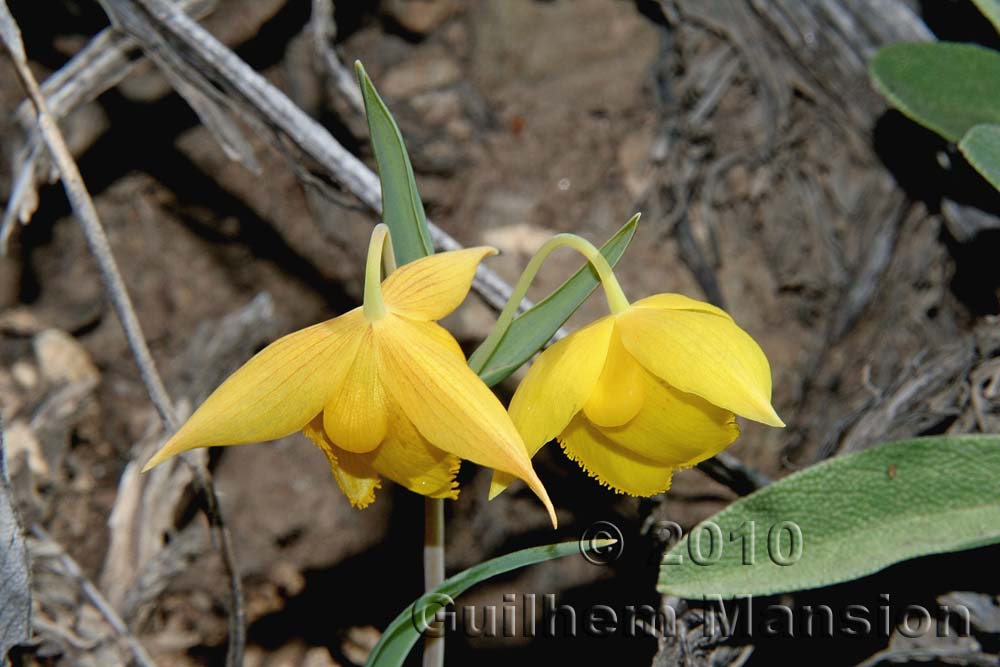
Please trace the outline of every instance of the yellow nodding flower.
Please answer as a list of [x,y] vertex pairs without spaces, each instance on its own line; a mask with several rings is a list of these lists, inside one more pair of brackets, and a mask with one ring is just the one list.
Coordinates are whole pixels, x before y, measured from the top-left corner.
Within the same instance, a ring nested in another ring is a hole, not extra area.
[[[668,490],[675,469],[690,467],[722,451],[739,436],[735,414],[772,426],[785,426],[771,405],[771,371],[762,349],[726,312],[712,305],[677,294],[657,294],[629,305],[609,268],[593,247],[577,238],[567,244],[586,254],[601,276],[612,312],[555,343],[538,357],[512,397],[509,411],[532,456],[547,442],[557,438],[565,453],[598,481],[618,492],[647,497]],[[497,471],[490,490],[491,498],[503,491],[514,479]]]
[[498,399],[470,369],[456,340],[435,321],[455,310],[466,297],[479,262],[497,251],[487,246],[441,253],[410,262],[381,281],[381,263],[388,230],[380,224],[374,233],[368,259],[364,305],[335,318],[285,336],[263,349],[217,388],[145,466],[144,471],[179,453],[199,447],[234,445],[278,439],[302,430],[326,455],[338,484],[355,508],[372,503],[381,475],[425,496],[455,499],[459,493],[455,479],[462,458],[524,480],[544,503],[555,526],[555,514],[545,490],[533,469],[522,439]]

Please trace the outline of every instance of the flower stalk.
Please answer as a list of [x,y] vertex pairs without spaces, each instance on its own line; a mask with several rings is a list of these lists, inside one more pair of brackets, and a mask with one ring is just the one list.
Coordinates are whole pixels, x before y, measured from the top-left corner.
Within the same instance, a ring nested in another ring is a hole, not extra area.
[[387,224],[381,223],[374,228],[370,241],[366,264],[363,311],[366,318],[370,321],[375,321],[383,318],[388,312],[384,302],[381,281],[396,269],[396,265],[391,238]]
[[[441,499],[425,497],[425,540],[423,553],[425,593],[429,593],[443,583],[445,572],[445,530],[444,501]],[[443,624],[433,624],[425,635],[423,659],[423,667],[443,667],[445,643]]]
[[597,273],[605,294],[610,312],[615,315],[625,311],[630,304],[608,261],[594,245],[582,237],[568,233],[562,233],[554,236],[539,248],[522,273],[496,323],[490,334],[472,356],[469,361],[471,367],[478,372],[495,350],[506,333],[517,314],[517,308],[522,301],[535,277],[550,254],[558,248],[568,247],[583,255]]

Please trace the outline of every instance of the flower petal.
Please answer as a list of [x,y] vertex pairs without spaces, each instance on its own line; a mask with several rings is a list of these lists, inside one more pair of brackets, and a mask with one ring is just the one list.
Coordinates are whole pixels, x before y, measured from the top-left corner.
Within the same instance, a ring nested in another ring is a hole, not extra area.
[[645,398],[645,386],[644,375],[649,375],[636,360],[625,349],[618,334],[614,333],[611,337],[607,355],[601,375],[583,409],[588,420],[597,425],[604,427],[618,427],[630,421],[642,409]]
[[672,386],[684,392],[695,394],[716,405],[753,420],[774,426],[785,426],[771,405],[771,373],[767,358],[754,340],[730,319],[708,310],[690,310],[632,307],[618,317],[618,329],[627,350],[649,371]]
[[364,454],[356,454],[337,448],[326,435],[321,418],[318,417],[304,427],[303,431],[327,456],[335,479],[352,506],[362,510],[375,500],[375,492],[381,485],[378,474]]
[[674,468],[648,459],[618,446],[587,421],[583,415],[578,415],[560,437],[559,441],[568,457],[578,463],[589,475],[618,493],[640,496],[653,496],[669,489]]
[[359,308],[343,315],[288,335],[267,346],[219,386],[145,466],[146,470],[176,454],[199,447],[232,445],[277,439],[300,430],[322,410],[325,402],[338,386],[348,370],[361,335],[368,324]]
[[667,466],[688,467],[713,456],[727,447],[740,435],[733,413],[716,406],[695,395],[681,392],[667,385],[643,369],[638,379],[644,386],[645,403],[635,418],[622,426],[610,428],[602,427],[597,428],[608,440],[647,459]]
[[[533,363],[524,379],[517,388],[510,404],[509,411],[511,419],[523,438],[529,457],[533,457],[542,446],[560,434],[588,400],[602,372],[614,327],[614,318],[608,315],[576,331],[543,351]],[[498,470],[494,472],[489,497],[493,498],[514,481],[514,477]]]
[[384,390],[378,377],[375,350],[372,339],[373,331],[370,326],[363,333],[351,367],[341,383],[341,387],[330,396],[323,410],[323,426],[329,439],[339,448],[356,453],[365,453],[377,448],[386,436],[388,424],[388,411]]
[[390,312],[419,320],[438,320],[455,310],[467,296],[478,265],[486,256],[496,254],[496,249],[484,246],[439,253],[413,261],[399,268],[385,279],[382,284],[383,299]]
[[693,299],[684,295],[673,293],[662,293],[643,298],[631,304],[632,308],[645,308],[679,310],[709,313],[718,315],[732,321],[732,317],[724,310],[709,303]]
[[424,438],[400,409],[394,406],[390,413],[389,433],[380,446],[368,455],[372,466],[382,475],[406,487],[412,491],[429,497],[457,499],[459,492],[456,477],[461,463],[459,458],[434,446]]
[[483,466],[505,471],[523,479],[545,505],[555,526],[556,522],[554,510],[543,486],[532,468],[521,437],[498,399],[467,365],[441,344],[434,323],[413,321],[390,315],[374,323],[381,377],[390,396],[423,436],[434,446]]

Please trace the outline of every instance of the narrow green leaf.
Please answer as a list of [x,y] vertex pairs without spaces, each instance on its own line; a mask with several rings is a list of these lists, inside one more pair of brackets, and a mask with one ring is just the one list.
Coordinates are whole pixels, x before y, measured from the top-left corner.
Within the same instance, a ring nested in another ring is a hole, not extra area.
[[433,253],[433,248],[422,202],[417,188],[411,163],[402,136],[394,119],[375,88],[360,62],[356,60],[355,68],[363,96],[372,145],[377,164],[381,186],[383,209],[383,221],[388,225],[392,238],[397,263],[401,265]]
[[[549,341],[556,332],[600,284],[595,270],[588,263],[553,292],[516,318],[491,355],[485,359],[479,348],[470,356],[469,364],[489,386],[493,386],[509,376],[528,360]],[[616,266],[635,234],[639,218],[638,213],[622,226],[599,250],[612,267]]]
[[1000,31],[1000,2],[997,0],[973,0],[973,2],[979,10],[992,24],[997,31]]
[[366,666],[371,667],[396,667],[401,665],[422,634],[421,630],[426,627],[440,608],[472,586],[494,576],[537,563],[578,553],[584,547],[598,550],[615,543],[615,540],[593,540],[588,542],[574,541],[525,549],[483,562],[447,579],[439,586],[410,605],[390,623],[369,656]]
[[1000,190],[1000,125],[985,124],[976,126],[968,131],[959,144],[959,148],[970,164],[998,190]]
[[667,552],[661,565],[658,591],[688,598],[731,598],[747,595],[764,595],[824,586],[869,575],[899,561],[930,554],[956,551],[1000,542],[1000,436],[924,437],[888,444],[821,463],[772,484],[736,502],[698,526]]
[[870,70],[876,88],[896,107],[910,118],[938,133],[950,141],[956,142],[972,127],[980,123],[1000,123],[1000,53],[977,45],[943,42],[891,44],[881,49],[872,60]]

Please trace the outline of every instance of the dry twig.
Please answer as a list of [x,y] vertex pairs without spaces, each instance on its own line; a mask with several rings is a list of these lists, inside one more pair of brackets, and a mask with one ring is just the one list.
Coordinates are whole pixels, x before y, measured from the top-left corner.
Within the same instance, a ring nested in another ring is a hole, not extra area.
[[[187,81],[209,95],[216,94],[218,102],[228,104],[247,121],[268,129],[279,138],[285,139],[318,164],[335,180],[376,213],[380,213],[382,204],[378,177],[369,168],[340,144],[327,130],[298,107],[283,93],[252,68],[193,19],[166,0],[99,0],[115,24],[139,41],[147,52],[160,48],[157,44],[168,44],[177,57],[189,65],[187,72],[197,72],[197,79]],[[511,286],[492,270],[480,264],[473,287],[492,307],[503,308],[512,291]],[[462,246],[441,228],[428,221],[434,245],[443,250],[457,250]],[[522,311],[533,304],[525,299],[521,305]],[[218,88],[225,92],[225,96],[218,96]]]
[[[138,640],[131,633],[123,620],[94,584],[88,579],[76,561],[39,525],[35,523],[31,530],[33,536],[43,544],[43,550],[53,555],[68,575],[77,582],[87,599],[101,614],[113,629],[128,645],[136,662],[141,667],[156,667],[156,664]],[[5,7],[5,3],[1,7]]]
[[[45,97],[28,65],[18,27],[3,0],[0,4],[0,33],[11,56],[18,77],[37,111],[37,119],[42,137],[60,173],[67,196],[75,215],[81,224],[88,245],[97,262],[106,289],[125,332],[129,347],[138,365],[143,382],[167,430],[175,430],[178,425],[174,409],[153,361],[131,302],[94,205],[59,128],[48,109]],[[233,558],[229,534],[223,521],[210,475],[204,466],[194,465],[195,478],[202,493],[206,511],[213,529],[213,535],[230,579],[231,607],[228,664],[235,667],[241,664],[245,637],[245,616],[242,597],[242,584]]]
[[[113,28],[105,28],[60,69],[48,77],[41,85],[51,116],[57,120],[63,119],[72,111],[114,86],[128,76],[141,61],[136,55],[137,46],[130,37]],[[0,223],[0,255],[6,255],[11,237],[17,221],[28,223],[37,206],[36,183],[48,173],[49,169],[38,134],[32,102],[26,99],[19,107],[16,113],[17,124],[25,134],[24,143],[16,149],[13,159],[12,172],[14,176],[4,215]],[[178,7],[192,15],[200,17],[210,12],[217,0],[177,0]]]

